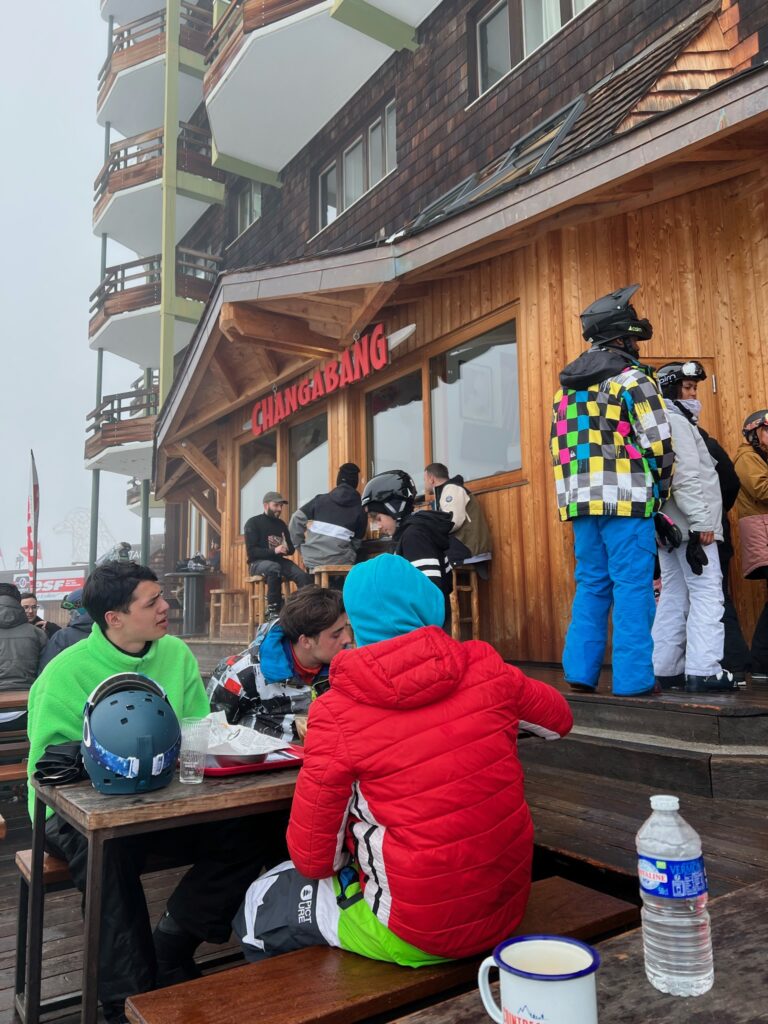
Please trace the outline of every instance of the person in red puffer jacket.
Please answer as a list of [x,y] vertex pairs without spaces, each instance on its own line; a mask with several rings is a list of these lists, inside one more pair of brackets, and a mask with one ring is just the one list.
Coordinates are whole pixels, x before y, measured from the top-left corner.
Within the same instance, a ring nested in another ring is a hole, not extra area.
[[523,774],[516,750],[519,727],[553,740],[567,734],[573,723],[568,703],[555,689],[506,664],[487,642],[455,642],[439,628],[444,610],[441,593],[421,572],[399,556],[384,555],[353,568],[344,586],[344,602],[359,648],[337,654],[331,665],[331,689],[311,705],[303,767],[297,783],[287,837],[291,860],[253,882],[234,924],[248,960],[322,942],[373,957],[413,966],[477,954],[509,936],[523,917],[531,882],[533,827],[523,790]]

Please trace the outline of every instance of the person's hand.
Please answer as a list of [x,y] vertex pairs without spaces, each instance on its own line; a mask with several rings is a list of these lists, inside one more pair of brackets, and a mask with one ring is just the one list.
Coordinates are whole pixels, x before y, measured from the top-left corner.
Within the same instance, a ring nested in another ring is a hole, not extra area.
[[700,534],[696,531],[690,531],[688,542],[686,548],[686,559],[690,566],[693,573],[698,576],[702,575],[703,567],[708,564],[709,560],[705,552],[701,543]]
[[682,541],[682,534],[679,528],[668,515],[663,512],[657,512],[654,517],[654,525],[658,541],[661,546],[668,550],[673,550],[679,547]]
[[699,534],[701,545],[708,545],[714,542],[715,538],[714,531],[703,531]]
[[304,741],[307,732],[308,718],[305,716],[295,716],[294,721],[299,741]]
[[274,553],[281,555],[287,554],[287,546],[284,542],[282,544],[274,548]]

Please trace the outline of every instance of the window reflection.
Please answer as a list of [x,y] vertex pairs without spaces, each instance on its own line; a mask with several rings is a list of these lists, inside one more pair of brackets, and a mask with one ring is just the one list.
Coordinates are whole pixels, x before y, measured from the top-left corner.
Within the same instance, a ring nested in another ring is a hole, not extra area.
[[290,428],[289,435],[289,452],[291,491],[289,495],[291,512],[308,501],[317,494],[328,490],[328,446],[327,415],[323,414]]
[[366,400],[368,432],[368,450],[371,455],[371,475],[395,468],[403,469],[410,473],[419,488],[422,479],[424,462],[423,441],[423,411],[421,373],[415,372],[383,386],[368,394]]
[[505,324],[429,361],[432,423],[432,455],[434,460],[447,464],[452,473],[460,473],[469,480],[521,468],[518,368],[515,320]]
[[240,447],[240,533],[248,518],[263,511],[262,502],[263,496],[268,490],[277,490],[277,470],[276,435],[273,431]]

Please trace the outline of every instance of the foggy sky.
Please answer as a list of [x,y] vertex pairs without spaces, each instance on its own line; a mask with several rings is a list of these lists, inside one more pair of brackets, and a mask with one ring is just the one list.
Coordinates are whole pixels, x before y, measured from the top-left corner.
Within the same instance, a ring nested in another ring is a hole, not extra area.
[[[0,434],[3,444],[0,459],[0,549],[9,570],[25,539],[30,447],[35,453],[41,490],[40,539],[44,559],[42,567],[70,562],[72,535],[52,531],[73,509],[90,509],[92,475],[83,468],[86,415],[95,405],[96,354],[88,348],[88,297],[99,283],[100,241],[92,234],[93,184],[103,162],[104,133],[96,123],[97,72],[106,55],[107,25],[100,17],[98,0],[63,3],[59,0],[4,4],[4,57],[0,71],[3,135],[0,169],[0,217],[1,239],[0,307],[3,327],[0,337]],[[101,473],[101,516],[116,540],[139,540],[141,519],[125,507],[126,477]],[[137,365],[104,353],[104,394],[124,391],[141,374]],[[116,247],[109,253],[108,264],[133,259],[136,255]]]

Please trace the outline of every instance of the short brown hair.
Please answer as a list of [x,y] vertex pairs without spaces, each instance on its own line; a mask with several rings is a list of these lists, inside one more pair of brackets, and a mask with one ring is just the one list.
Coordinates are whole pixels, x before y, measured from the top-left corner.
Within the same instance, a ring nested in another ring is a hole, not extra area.
[[425,472],[439,479],[447,479],[450,475],[447,466],[441,463],[434,462],[425,467]]
[[285,636],[290,642],[295,643],[301,636],[316,637],[322,631],[331,627],[345,611],[341,592],[312,585],[302,588],[288,598],[279,616],[279,622]]

